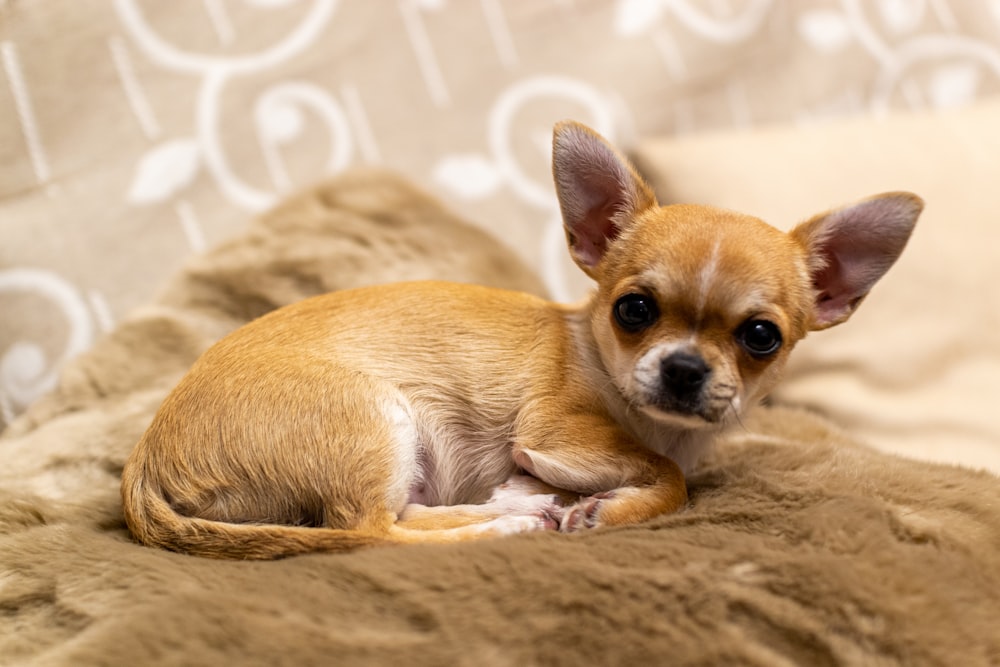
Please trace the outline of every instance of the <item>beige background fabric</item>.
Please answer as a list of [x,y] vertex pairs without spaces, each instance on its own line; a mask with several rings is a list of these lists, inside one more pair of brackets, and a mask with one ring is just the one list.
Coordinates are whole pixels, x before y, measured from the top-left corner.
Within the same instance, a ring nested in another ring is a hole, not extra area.
[[1000,91],[1000,15],[995,4],[938,0],[604,0],[393,0],[207,0],[173,3],[152,0],[2,0],[0,12],[0,426],[51,386],[61,366],[149,298],[188,257],[242,230],[248,219],[286,194],[350,166],[376,164],[401,170],[466,217],[489,229],[539,269],[557,299],[575,298],[587,285],[565,258],[548,171],[549,128],[555,120],[570,116],[592,125],[623,146],[649,136],[691,135],[710,130],[775,124],[808,125],[836,116],[963,105]]

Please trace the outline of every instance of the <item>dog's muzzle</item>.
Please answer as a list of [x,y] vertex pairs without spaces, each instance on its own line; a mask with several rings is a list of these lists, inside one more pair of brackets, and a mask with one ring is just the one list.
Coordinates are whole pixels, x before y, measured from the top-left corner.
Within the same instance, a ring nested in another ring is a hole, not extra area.
[[714,424],[722,419],[725,409],[720,410],[717,401],[712,400],[708,392],[712,375],[712,369],[700,355],[685,351],[677,351],[661,360],[660,365],[659,391],[654,401],[655,407],[662,412],[683,417],[692,417]]

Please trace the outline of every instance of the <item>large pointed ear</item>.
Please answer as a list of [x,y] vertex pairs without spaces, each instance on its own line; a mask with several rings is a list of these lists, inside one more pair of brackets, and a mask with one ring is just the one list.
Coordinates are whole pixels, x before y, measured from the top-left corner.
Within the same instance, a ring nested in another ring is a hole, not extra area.
[[594,270],[604,257],[607,247],[640,212],[657,204],[652,191],[626,159],[598,134],[584,125],[571,121],[565,121],[555,125],[553,143],[553,174],[570,252],[575,262],[590,276],[594,278]]
[[897,260],[904,248],[923,208],[923,201],[914,194],[903,192],[893,192],[879,195],[817,216],[793,229],[791,234],[807,251],[812,281],[817,294],[812,329],[825,329],[848,319],[875,284]]

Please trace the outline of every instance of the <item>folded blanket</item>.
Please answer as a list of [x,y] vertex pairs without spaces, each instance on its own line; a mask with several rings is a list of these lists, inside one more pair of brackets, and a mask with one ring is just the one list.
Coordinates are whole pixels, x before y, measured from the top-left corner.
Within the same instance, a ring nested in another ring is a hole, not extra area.
[[809,413],[777,407],[758,410],[728,436],[689,481],[690,507],[642,525],[574,534],[540,533],[458,545],[382,547],[343,555],[319,554],[273,562],[218,562],[152,549],[133,544],[124,527],[118,493],[120,467],[165,394],[202,350],[225,332],[272,308],[312,294],[380,280],[429,277],[481,282],[539,292],[538,282],[501,246],[389,174],[352,174],[290,201],[256,222],[242,237],[192,263],[154,304],[123,323],[105,340],[66,370],[59,388],[12,424],[0,441],[0,663],[63,664],[690,664],[997,664],[1000,660],[1000,508],[997,478],[989,473],[899,459],[861,447],[837,428]]

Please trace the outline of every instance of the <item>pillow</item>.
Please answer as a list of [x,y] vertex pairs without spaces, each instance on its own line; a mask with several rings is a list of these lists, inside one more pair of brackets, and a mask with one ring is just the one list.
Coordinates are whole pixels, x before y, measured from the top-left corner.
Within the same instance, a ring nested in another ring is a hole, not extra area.
[[822,125],[775,128],[645,141],[632,153],[637,165],[656,188],[661,203],[706,203],[750,213],[786,229],[817,212],[879,192],[908,189],[924,198],[927,206],[902,257],[848,323],[807,337],[795,351],[785,380],[772,398],[780,402],[808,406],[832,417],[868,443],[897,454],[1000,470],[1000,158],[1000,100],[992,100],[959,110],[891,115]]

